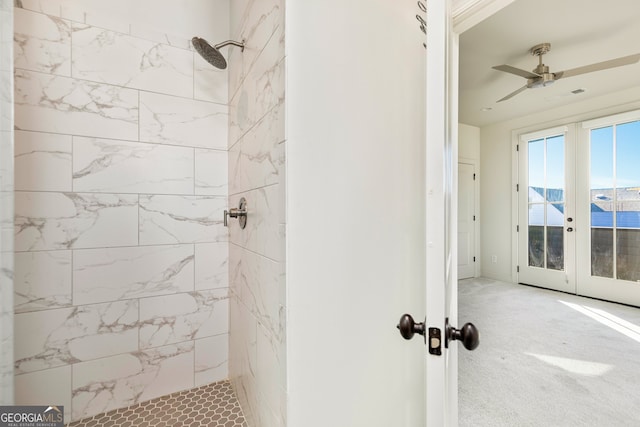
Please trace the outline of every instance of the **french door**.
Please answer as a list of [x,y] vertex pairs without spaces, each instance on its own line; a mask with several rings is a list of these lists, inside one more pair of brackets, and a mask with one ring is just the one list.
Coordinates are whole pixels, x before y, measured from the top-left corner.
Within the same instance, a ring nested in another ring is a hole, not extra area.
[[640,305],[640,110],[522,135],[518,145],[519,162],[518,203],[518,282],[634,305]]
[[574,166],[574,150],[575,126],[564,126],[533,133],[521,135],[517,148],[519,155],[518,210],[518,223],[516,230],[518,234],[518,281],[524,283],[567,292],[575,292],[575,239]]

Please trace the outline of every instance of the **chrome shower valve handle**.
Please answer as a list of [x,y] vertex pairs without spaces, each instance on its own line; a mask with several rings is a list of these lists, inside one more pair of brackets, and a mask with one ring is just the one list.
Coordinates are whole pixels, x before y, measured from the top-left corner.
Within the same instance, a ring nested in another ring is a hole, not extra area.
[[234,218],[238,218],[238,221],[241,229],[244,229],[246,226],[247,215],[246,204],[246,200],[244,197],[240,199],[239,208],[232,208],[229,210],[224,210],[224,217],[223,222],[225,227],[228,227],[228,217]]

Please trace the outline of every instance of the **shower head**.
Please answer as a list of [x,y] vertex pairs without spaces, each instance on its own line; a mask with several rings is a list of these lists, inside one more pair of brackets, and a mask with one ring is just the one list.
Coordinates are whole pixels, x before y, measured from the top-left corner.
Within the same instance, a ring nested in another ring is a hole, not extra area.
[[227,63],[224,57],[221,53],[219,49],[228,45],[232,45],[240,47],[242,52],[244,49],[244,41],[240,42],[230,40],[211,46],[205,39],[197,37],[193,37],[191,41],[193,46],[200,55],[208,62],[215,67],[220,69],[224,69],[227,67]]

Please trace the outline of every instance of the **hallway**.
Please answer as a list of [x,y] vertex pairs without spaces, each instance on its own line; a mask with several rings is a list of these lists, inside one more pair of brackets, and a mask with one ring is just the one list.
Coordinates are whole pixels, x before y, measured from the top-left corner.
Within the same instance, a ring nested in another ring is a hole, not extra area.
[[640,356],[640,309],[536,288],[484,279],[467,279],[459,282],[459,323],[472,321],[481,332],[481,345],[475,352],[459,352],[459,404],[460,426],[637,426],[640,422]]

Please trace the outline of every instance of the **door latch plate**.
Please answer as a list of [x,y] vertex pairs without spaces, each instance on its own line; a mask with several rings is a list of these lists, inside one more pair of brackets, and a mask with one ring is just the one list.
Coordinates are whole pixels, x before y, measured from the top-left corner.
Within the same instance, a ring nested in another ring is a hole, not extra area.
[[441,345],[442,341],[441,330],[438,328],[428,328],[428,345],[429,353],[433,355],[438,355],[438,356],[442,355]]

